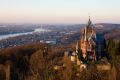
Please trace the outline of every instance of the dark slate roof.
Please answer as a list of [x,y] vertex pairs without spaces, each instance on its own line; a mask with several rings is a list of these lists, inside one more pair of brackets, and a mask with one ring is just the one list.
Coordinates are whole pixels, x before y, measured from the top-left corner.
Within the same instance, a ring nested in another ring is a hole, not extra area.
[[105,43],[105,39],[103,34],[97,33],[96,36],[96,41],[99,46],[99,44],[104,45]]

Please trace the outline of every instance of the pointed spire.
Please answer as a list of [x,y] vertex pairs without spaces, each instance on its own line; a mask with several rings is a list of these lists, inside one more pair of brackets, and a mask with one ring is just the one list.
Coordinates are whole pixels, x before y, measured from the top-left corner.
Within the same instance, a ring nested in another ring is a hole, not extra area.
[[87,41],[87,27],[85,27],[85,33],[84,38],[85,36],[84,41]]
[[92,23],[89,15],[89,18],[87,26],[88,28]]
[[79,45],[77,40],[76,49],[76,53],[78,53]]
[[89,19],[90,21],[90,17],[89,15]]
[[88,28],[90,24],[91,26],[91,22],[90,17],[89,15],[88,26]]

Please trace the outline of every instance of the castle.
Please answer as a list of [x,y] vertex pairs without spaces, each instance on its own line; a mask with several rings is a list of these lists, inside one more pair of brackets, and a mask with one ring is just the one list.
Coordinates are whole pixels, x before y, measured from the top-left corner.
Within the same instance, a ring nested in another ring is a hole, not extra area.
[[106,46],[106,41],[103,35],[95,32],[95,28],[90,19],[90,16],[88,22],[84,27],[83,27],[81,35],[81,39],[77,42],[76,47],[76,51],[72,51],[74,52],[70,51],[65,53],[65,56],[70,56],[71,61],[76,64],[82,66],[80,65],[85,65],[82,67],[87,67],[85,66],[89,63],[93,63],[98,61],[102,59],[100,58],[106,57],[106,55],[108,60],[109,56],[107,56],[107,54],[105,50]]
[[101,33],[95,32],[95,28],[90,19],[90,16],[88,22],[84,27],[83,27],[81,35],[81,38],[80,42],[77,42],[76,47],[76,57],[77,61],[76,59],[77,65],[84,64],[86,64],[95,62],[99,61],[104,57],[105,57],[109,60],[111,59],[110,55],[105,51],[106,47],[106,41],[103,34]]
[[[77,43],[76,48],[76,52],[78,56],[79,60],[83,61],[82,62],[82,63],[86,63],[88,60],[92,62],[94,62],[96,59],[97,43],[96,33],[93,25],[89,17],[88,23],[87,26],[86,24],[84,28],[83,26],[82,33],[80,42],[81,43]],[[80,47],[79,45],[80,44]]]

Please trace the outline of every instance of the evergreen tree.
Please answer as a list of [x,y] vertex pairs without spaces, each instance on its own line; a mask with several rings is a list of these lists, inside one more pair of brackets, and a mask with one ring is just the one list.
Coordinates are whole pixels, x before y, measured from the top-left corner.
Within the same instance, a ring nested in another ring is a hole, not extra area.
[[119,55],[120,55],[120,40],[116,45],[116,54]]
[[108,42],[107,49],[108,53],[112,54],[110,55],[115,55],[116,51],[116,47],[115,43],[111,38]]

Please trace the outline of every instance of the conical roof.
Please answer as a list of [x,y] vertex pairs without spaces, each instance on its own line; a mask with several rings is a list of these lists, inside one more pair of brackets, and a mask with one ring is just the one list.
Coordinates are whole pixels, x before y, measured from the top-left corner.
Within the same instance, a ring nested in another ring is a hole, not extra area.
[[89,21],[88,19],[87,27],[90,27],[92,23],[89,15]]

